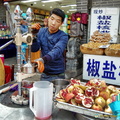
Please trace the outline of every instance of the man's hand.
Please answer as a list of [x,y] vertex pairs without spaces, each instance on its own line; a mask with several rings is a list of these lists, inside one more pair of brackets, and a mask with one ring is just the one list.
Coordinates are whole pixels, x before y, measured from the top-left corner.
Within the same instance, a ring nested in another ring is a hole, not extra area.
[[31,26],[32,31],[30,31],[34,34],[37,34],[39,30],[41,27],[39,23],[36,23]]
[[33,61],[38,64],[38,70],[41,74],[44,70],[44,60],[41,58],[37,59]]

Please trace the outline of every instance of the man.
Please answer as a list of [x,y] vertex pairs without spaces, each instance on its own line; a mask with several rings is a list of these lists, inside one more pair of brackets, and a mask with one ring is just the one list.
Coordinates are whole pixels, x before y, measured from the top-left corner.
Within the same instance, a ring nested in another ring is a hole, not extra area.
[[[65,78],[65,73],[64,75],[65,69],[65,63],[64,52],[66,48],[68,40],[68,35],[59,29],[63,22],[65,17],[65,13],[60,9],[58,8],[56,8],[51,11],[50,16],[48,20],[48,27],[44,28],[40,28],[39,32],[37,34],[37,43],[34,39],[32,46],[32,52],[35,52],[41,49],[42,58],[35,60],[44,63],[45,68],[41,76],[41,79],[39,80],[47,80],[49,81],[60,78],[63,79]],[[35,28],[38,29],[39,27],[39,25],[37,26],[38,25],[34,26],[33,24],[32,28],[35,29]],[[43,67],[39,68],[42,69]],[[41,65],[42,67],[42,64]]]

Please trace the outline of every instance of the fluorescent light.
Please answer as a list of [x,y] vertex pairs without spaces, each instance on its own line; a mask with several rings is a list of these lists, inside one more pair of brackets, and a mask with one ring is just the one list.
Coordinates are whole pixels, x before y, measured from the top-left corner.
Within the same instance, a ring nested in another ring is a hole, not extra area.
[[61,0],[43,0],[45,1],[42,0],[41,2],[45,3],[58,1],[63,1]]
[[39,0],[28,0],[30,1],[26,0],[28,1],[20,1],[23,3],[33,2],[36,1],[41,1]]
[[63,5],[60,7],[76,7],[78,5],[74,4],[72,5]]
[[77,11],[77,9],[69,9],[69,11]]

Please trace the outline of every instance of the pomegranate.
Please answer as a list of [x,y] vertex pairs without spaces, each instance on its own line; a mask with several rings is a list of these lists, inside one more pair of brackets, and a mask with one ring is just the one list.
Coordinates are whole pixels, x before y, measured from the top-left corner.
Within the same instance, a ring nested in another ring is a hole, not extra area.
[[56,100],[62,102],[66,102],[64,99],[60,98],[56,98]]
[[63,89],[59,91],[59,96],[64,99],[65,99],[66,94],[68,93],[66,89]]
[[80,80],[75,79],[71,79],[70,82],[71,85],[78,84],[79,86],[81,82],[80,81]]
[[80,93],[76,95],[75,98],[75,102],[79,104],[83,103],[82,102],[82,99],[86,98],[85,97],[85,95]]
[[83,90],[85,91],[88,86],[84,85],[85,84],[80,84],[79,87]]
[[86,87],[85,94],[87,96],[92,97],[96,96],[94,97],[99,96],[99,90],[98,90],[94,87],[88,87],[87,89]]
[[109,85],[107,88],[112,92],[110,93],[115,92],[116,92],[116,87],[112,85]]
[[73,91],[74,87],[73,85],[69,85],[66,89],[68,93],[72,93],[70,92]]
[[65,101],[68,102],[70,101],[68,100],[71,100],[75,95],[72,93],[67,93],[65,96]]
[[106,101],[110,96],[109,92],[103,91],[101,91],[99,95],[100,96],[104,98]]
[[99,104],[93,104],[92,109],[99,111],[103,111],[102,105],[101,107]]
[[86,84],[89,86],[100,86],[101,85],[101,81],[99,79],[93,78],[89,80]]
[[82,105],[87,108],[91,108],[94,102],[94,100],[90,97],[86,97],[82,99]]
[[116,101],[116,95],[117,97],[118,93],[113,93],[111,94],[110,95],[111,100],[112,98],[112,102]]
[[76,99],[71,99],[69,103],[75,105],[77,105],[76,101],[74,100]]
[[106,101],[106,105],[108,106],[111,102],[112,104],[112,98],[108,98]]
[[97,89],[101,91],[105,89],[106,89],[107,85],[106,87],[106,82],[103,80],[98,79],[94,78],[92,79],[90,79],[86,84],[86,86],[93,86],[97,88]]
[[77,87],[74,87],[72,92],[75,96],[76,95],[80,93],[84,93],[84,92],[81,88]]
[[112,113],[112,111],[110,107],[108,106],[109,107],[105,108],[104,112],[111,113]]
[[98,97],[95,99],[95,103],[99,105],[103,108],[106,104],[106,102],[104,98],[102,97]]

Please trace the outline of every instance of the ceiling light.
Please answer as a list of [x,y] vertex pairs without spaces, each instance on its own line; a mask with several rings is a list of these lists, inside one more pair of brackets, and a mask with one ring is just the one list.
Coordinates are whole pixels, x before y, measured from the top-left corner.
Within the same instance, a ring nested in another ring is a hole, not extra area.
[[63,1],[61,0],[42,0],[41,2],[45,3],[58,1]]
[[78,5],[74,4],[72,5],[63,5],[60,7],[74,7]]
[[69,11],[77,11],[77,9],[69,9]]
[[36,1],[41,1],[39,0],[28,0],[26,1],[20,1],[23,3],[33,2]]

